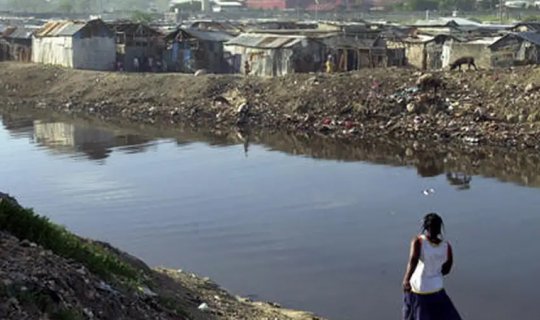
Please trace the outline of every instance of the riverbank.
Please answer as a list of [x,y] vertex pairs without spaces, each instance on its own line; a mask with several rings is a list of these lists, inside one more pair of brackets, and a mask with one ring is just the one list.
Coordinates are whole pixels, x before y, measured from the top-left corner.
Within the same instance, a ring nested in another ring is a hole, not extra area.
[[208,75],[197,77],[179,74],[126,74],[71,70],[47,66],[2,63],[0,70],[0,103],[8,107],[54,110],[65,113],[91,115],[105,120],[118,119],[173,127],[181,125],[206,126],[215,131],[225,131],[237,128],[248,130],[267,130],[314,134],[332,138],[344,138],[351,141],[358,140],[389,138],[411,141],[495,146],[540,149],[540,71],[530,67],[472,72],[445,72],[436,74],[446,86],[436,94],[419,92],[414,85],[420,74],[408,69],[374,69],[353,73],[329,75],[321,74],[304,74],[270,79],[225,75]]
[[0,192],[0,318],[8,320],[35,319],[60,319],[67,320],[90,319],[148,319],[209,320],[230,319],[261,320],[265,319],[296,320],[321,319],[309,313],[287,310],[274,303],[255,302],[232,295],[207,278],[203,278],[189,272],[161,268],[151,269],[141,261],[105,243],[81,238],[35,214],[30,210],[21,208],[16,200]]
[[414,167],[420,176],[429,177],[451,173],[458,173],[496,178],[498,180],[535,188],[540,187],[540,154],[533,149],[523,149],[465,144],[458,145],[435,143],[422,143],[385,138],[365,140],[335,139],[317,134],[297,134],[289,132],[270,130],[245,131],[239,130],[216,130],[205,127],[194,127],[187,125],[164,126],[126,121],[119,119],[103,121],[90,116],[82,117],[78,115],[42,110],[20,110],[16,106],[0,108],[0,116],[5,127],[15,135],[25,129],[31,135],[36,135],[34,121],[49,123],[67,123],[84,128],[98,128],[105,131],[116,132],[122,135],[142,137],[142,142],[158,139],[173,139],[180,145],[202,142],[211,145],[224,146],[243,145],[243,152],[248,156],[252,145],[259,145],[288,154],[306,156],[310,158],[351,162],[364,161],[377,164]]

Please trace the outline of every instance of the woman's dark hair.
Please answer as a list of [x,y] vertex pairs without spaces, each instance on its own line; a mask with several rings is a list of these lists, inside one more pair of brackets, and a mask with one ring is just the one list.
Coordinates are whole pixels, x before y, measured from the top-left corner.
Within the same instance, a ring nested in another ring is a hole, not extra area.
[[430,233],[431,237],[437,237],[441,235],[444,227],[444,224],[442,218],[436,213],[428,213],[422,220],[422,232],[426,232],[426,231]]

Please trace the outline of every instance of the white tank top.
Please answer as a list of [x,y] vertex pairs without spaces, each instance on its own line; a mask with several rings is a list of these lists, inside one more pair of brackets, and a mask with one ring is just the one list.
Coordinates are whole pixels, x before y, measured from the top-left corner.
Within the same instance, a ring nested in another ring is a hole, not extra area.
[[437,292],[443,289],[443,284],[442,265],[448,260],[448,243],[444,240],[438,245],[430,242],[424,234],[419,237],[421,244],[420,259],[410,281],[412,292],[420,294],[428,294]]

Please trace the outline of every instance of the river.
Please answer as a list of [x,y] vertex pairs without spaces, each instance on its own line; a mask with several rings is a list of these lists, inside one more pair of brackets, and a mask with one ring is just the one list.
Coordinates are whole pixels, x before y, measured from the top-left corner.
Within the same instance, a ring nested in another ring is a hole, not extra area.
[[445,220],[446,236],[454,247],[455,267],[446,283],[448,292],[465,319],[483,320],[534,319],[539,315],[540,245],[536,240],[540,227],[540,158],[538,154],[475,150],[474,146],[462,152],[418,146],[407,147],[391,142],[352,145],[345,142],[332,142],[320,137],[294,137],[280,133],[267,133],[252,137],[243,132],[212,134],[186,128],[161,132],[152,127],[136,126],[117,126],[88,120],[3,112],[0,133],[0,190],[14,194],[22,204],[81,235],[106,241],[145,260],[150,265],[184,269],[209,277],[233,293],[261,300],[278,302],[287,307],[312,311],[332,319],[399,319],[401,307],[401,281],[408,253],[409,242],[418,230],[421,217],[429,211],[438,211]]

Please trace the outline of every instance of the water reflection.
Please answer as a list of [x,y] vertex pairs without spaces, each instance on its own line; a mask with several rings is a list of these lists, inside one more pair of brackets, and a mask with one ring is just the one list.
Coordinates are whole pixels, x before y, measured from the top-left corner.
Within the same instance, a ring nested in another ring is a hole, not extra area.
[[[15,113],[4,113],[2,117],[4,126],[14,137],[27,137],[44,147],[56,152],[74,155],[83,155],[90,160],[104,160],[114,151],[133,153],[145,152],[155,144],[156,139],[174,139],[179,147],[199,141],[214,146],[239,145],[245,157],[249,156],[250,144],[263,145],[272,150],[319,159],[343,161],[360,161],[393,166],[407,166],[415,168],[419,176],[426,177],[446,176],[448,183],[460,190],[470,190],[472,183],[472,177],[476,175],[496,178],[505,182],[510,182],[531,187],[540,187],[540,154],[533,151],[511,151],[489,147],[436,145],[409,141],[395,141],[383,139],[372,141],[360,141],[332,140],[320,135],[304,135],[267,131],[250,132],[246,130],[211,130],[187,126],[180,126],[173,128],[158,128],[151,126],[128,124],[117,126],[93,120],[67,119],[63,116],[23,115]],[[147,136],[140,136],[142,131]]]
[[470,189],[470,183],[472,179],[472,177],[471,176],[464,173],[454,173],[450,172],[446,174],[446,177],[450,185],[455,186],[457,190],[466,190]]
[[[480,175],[530,186],[539,186],[539,154],[486,148],[432,145],[411,141],[334,141],[318,135],[298,135],[267,131],[207,130],[186,125],[167,129],[135,124],[114,124],[47,114],[30,116],[18,113],[4,115],[6,130],[0,128],[3,161],[0,171],[3,188],[48,217],[82,235],[107,241],[142,258],[150,264],[185,268],[211,277],[235,293],[258,296],[262,300],[276,300],[287,306],[314,311],[335,319],[390,319],[399,314],[400,282],[407,253],[407,244],[423,212],[434,210],[443,213],[460,262],[447,286],[468,319],[502,320],[515,316],[528,320],[538,298],[537,287],[540,258],[537,244],[529,239],[538,229],[540,218],[534,208],[540,207],[539,191],[484,179]],[[97,161],[88,152],[108,157]],[[105,166],[93,165],[106,160]],[[366,293],[364,288],[377,288]]]
[[55,153],[64,154],[68,154],[77,157],[82,156],[90,160],[103,160],[109,157],[114,147],[126,153],[137,153],[147,151],[151,144],[152,139],[143,137],[139,135],[127,133],[120,130],[115,130],[108,128],[101,128],[92,124],[81,122],[62,122],[53,119],[47,120],[35,120],[32,118],[10,114],[2,116],[2,121],[6,129],[10,132],[12,136],[20,138],[30,138],[39,145],[46,148]]

